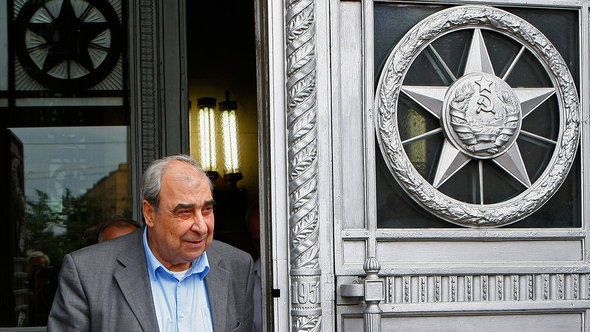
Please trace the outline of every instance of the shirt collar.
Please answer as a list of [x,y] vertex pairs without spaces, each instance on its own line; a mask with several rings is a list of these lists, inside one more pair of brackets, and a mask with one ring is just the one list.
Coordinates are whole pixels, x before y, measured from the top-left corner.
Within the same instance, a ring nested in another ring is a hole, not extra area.
[[[146,257],[147,265],[149,274],[151,278],[158,278],[156,272],[159,268],[163,271],[172,276],[172,273],[166,268],[163,265],[155,256],[148,245],[147,236],[148,227],[146,226],[143,233],[143,245]],[[209,263],[207,257],[206,252],[203,252],[203,254],[194,260],[191,265],[185,276],[185,278],[193,274],[197,274],[200,279],[203,279],[208,273],[210,269]]]

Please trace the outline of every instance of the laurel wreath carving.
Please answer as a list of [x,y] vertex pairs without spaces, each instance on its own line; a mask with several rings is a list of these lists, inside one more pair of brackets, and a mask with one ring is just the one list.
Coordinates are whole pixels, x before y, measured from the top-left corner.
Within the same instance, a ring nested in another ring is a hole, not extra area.
[[[533,213],[545,203],[560,187],[573,163],[578,144],[580,133],[579,127],[580,115],[578,96],[572,77],[565,63],[556,49],[544,35],[528,22],[510,13],[493,7],[469,5],[450,8],[433,14],[413,27],[402,39],[389,55],[378,85],[375,102],[377,113],[375,118],[378,142],[388,167],[393,176],[410,197],[433,214],[445,220],[459,225],[471,227],[497,227],[515,222]],[[416,171],[404,151],[397,126],[397,106],[403,78],[416,57],[428,44],[441,35],[454,30],[477,27],[497,31],[518,41],[535,54],[550,76],[555,87],[562,120],[559,139],[552,159],[540,178],[526,190],[515,197],[500,203],[484,205],[478,205],[462,202],[445,195],[437,190]]]

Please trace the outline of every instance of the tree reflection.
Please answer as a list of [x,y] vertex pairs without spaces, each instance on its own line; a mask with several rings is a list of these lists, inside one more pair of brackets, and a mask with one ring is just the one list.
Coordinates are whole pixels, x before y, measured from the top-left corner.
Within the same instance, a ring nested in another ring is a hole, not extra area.
[[95,226],[107,219],[94,199],[89,199],[86,194],[76,197],[72,196],[71,191],[66,189],[61,199],[62,211],[57,211],[50,206],[49,195],[41,190],[36,190],[37,199],[27,201],[26,220],[27,235],[26,240],[28,250],[42,251],[50,257],[54,265],[60,265],[64,255],[90,244],[97,243],[93,231]]
[[64,255],[88,245],[96,243],[97,234],[93,231],[97,225],[106,219],[98,204],[97,199],[90,199],[87,194],[75,198],[70,192],[67,188],[61,198],[61,211],[52,208],[48,193],[36,189],[37,200],[28,200],[25,217],[26,226],[27,262],[27,280],[29,295],[29,326],[36,326],[46,325],[49,312],[57,286],[57,278]]

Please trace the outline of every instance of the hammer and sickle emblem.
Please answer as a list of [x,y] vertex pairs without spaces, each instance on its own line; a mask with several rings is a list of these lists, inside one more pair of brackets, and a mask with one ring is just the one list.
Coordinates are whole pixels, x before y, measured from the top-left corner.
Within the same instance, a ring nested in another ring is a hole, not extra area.
[[486,95],[480,95],[479,99],[477,101],[478,107],[476,112],[479,114],[482,111],[495,113],[491,99]]

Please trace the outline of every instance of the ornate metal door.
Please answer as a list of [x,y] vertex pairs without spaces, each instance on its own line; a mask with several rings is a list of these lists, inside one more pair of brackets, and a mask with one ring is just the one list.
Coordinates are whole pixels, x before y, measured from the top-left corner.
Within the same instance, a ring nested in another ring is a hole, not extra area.
[[585,172],[589,165],[583,149],[587,143],[586,105],[587,66],[579,55],[588,53],[588,2],[562,1],[557,8],[549,0],[533,8],[512,1],[494,2],[481,1],[482,5],[447,5],[410,2],[333,1],[331,6],[334,187],[334,220],[337,330],[348,331],[507,330],[587,330],[590,288],[587,244],[588,224],[582,198],[587,195]]

